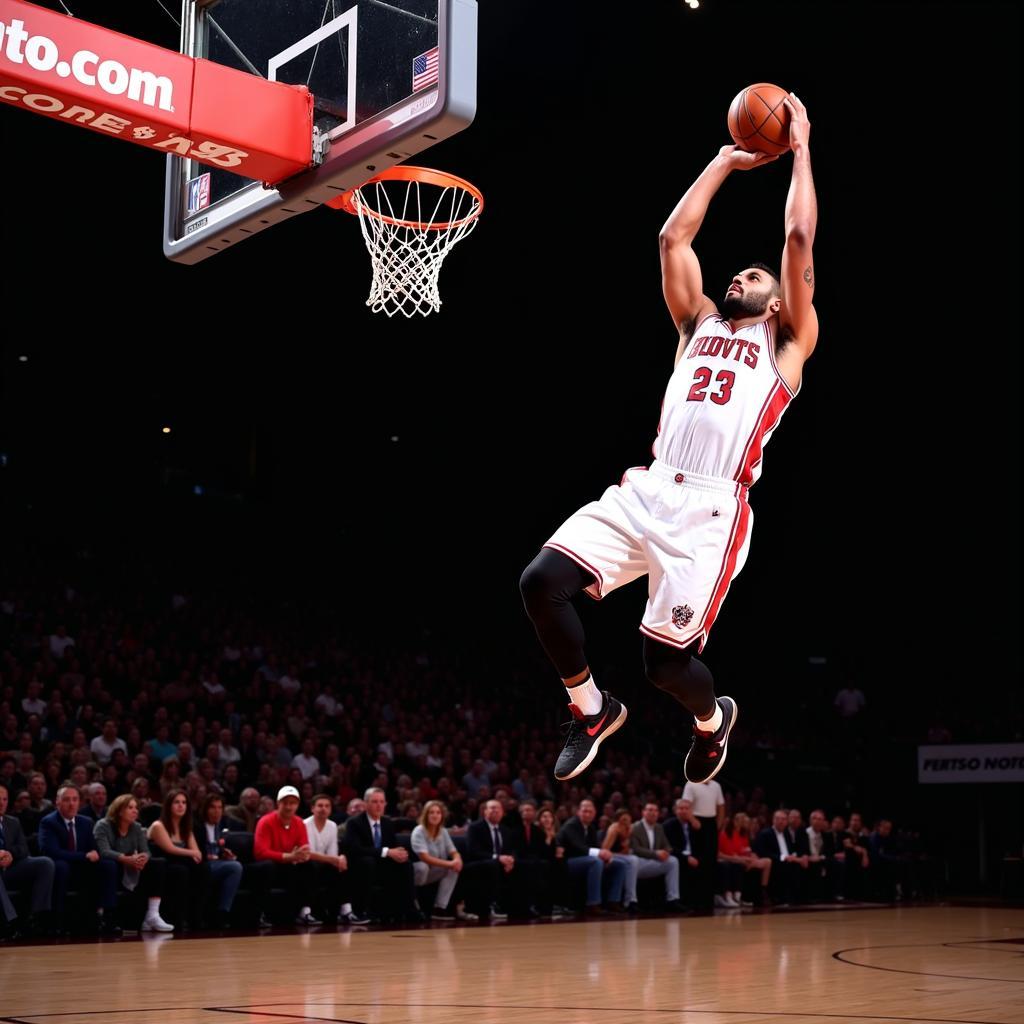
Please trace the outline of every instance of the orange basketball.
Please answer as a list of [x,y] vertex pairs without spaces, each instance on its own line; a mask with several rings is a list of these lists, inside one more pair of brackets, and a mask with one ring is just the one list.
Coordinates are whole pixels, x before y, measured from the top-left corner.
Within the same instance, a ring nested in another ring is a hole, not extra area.
[[743,150],[762,152],[771,155],[778,155],[789,149],[789,112],[782,101],[789,95],[786,90],[770,83],[759,83],[747,87],[740,91],[731,103],[728,114],[728,129],[736,145]]

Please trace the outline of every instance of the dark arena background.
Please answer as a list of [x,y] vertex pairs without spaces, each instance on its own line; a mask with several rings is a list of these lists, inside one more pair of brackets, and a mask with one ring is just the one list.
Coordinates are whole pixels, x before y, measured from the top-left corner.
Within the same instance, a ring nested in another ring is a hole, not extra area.
[[[479,184],[487,202],[478,228],[443,265],[440,313],[409,321],[368,312],[369,262],[355,218],[318,209],[193,267],[167,262],[160,248],[164,158],[3,104],[0,450],[0,780],[33,857],[42,853],[35,830],[62,782],[103,785],[107,804],[146,777],[139,819],[149,824],[169,786],[160,746],[172,743],[192,804],[215,791],[234,807],[249,786],[272,803],[280,786],[297,783],[302,818],[323,790],[343,824],[349,799],[381,784],[402,845],[435,791],[458,849],[489,798],[499,800],[509,836],[519,836],[522,801],[550,807],[559,829],[583,797],[595,800],[599,828],[650,800],[672,822],[691,730],[683,710],[644,678],[639,627],[647,589],[640,581],[598,603],[577,599],[596,681],[629,705],[629,721],[577,780],[555,782],[566,696],[524,612],[518,578],[557,525],[633,467],[648,464],[677,339],[662,297],[657,233],[681,195],[728,138],[725,113],[744,84],[775,81],[806,103],[819,218],[814,244],[820,340],[750,498],[756,520],[748,563],[731,588],[703,658],[743,710],[720,781],[727,816],[746,811],[760,830],[779,808],[863,822],[861,872],[838,867],[799,887],[726,897],[722,872],[683,878],[682,911],[665,910],[661,880],[640,881],[637,909],[583,920],[583,896],[553,868],[494,911],[467,869],[466,921],[390,914],[387,885],[350,900],[371,922],[295,924],[286,889],[259,886],[250,836],[234,837],[245,872],[231,913],[221,918],[212,887],[193,908],[202,871],[162,898],[175,933],[139,932],[139,893],[118,894],[119,934],[97,934],[88,886],[73,884],[64,909],[35,912],[29,885],[8,885],[16,912],[0,943],[0,1021],[21,1022],[363,1021],[367,1024],[832,1021],[1024,1022],[1024,742],[1020,677],[1020,7],[1010,3],[814,3],[652,0],[627,6],[480,0],[478,107],[474,124],[417,159]],[[791,157],[724,182],[694,243],[712,299],[751,261],[780,262]],[[177,51],[178,27],[154,0],[115,5],[67,0],[75,16]],[[107,767],[74,749],[100,737],[109,718],[127,750]],[[321,765],[307,780],[289,769],[303,751]],[[318,921],[331,911],[329,884],[310,905]]]

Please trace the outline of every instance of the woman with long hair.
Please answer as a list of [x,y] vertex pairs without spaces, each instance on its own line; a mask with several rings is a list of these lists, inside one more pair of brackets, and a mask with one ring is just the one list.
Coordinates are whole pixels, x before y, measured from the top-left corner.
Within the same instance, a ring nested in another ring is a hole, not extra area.
[[129,794],[121,794],[110,804],[106,817],[97,822],[94,828],[94,839],[100,856],[117,862],[121,869],[121,884],[123,888],[147,899],[147,908],[141,926],[142,931],[170,932],[175,929],[160,916],[161,900],[164,884],[165,860],[152,858],[145,831],[138,823],[138,802]]
[[626,911],[634,912],[638,909],[636,891],[639,866],[639,857],[631,851],[632,816],[628,810],[623,809],[618,812],[606,832],[601,848],[611,851],[614,859],[622,861],[626,869],[623,891],[623,904]]
[[168,916],[173,924],[181,930],[198,927],[206,880],[202,854],[193,832],[193,824],[189,797],[184,789],[170,789],[163,800],[160,817],[149,826],[148,839],[167,859],[165,891],[170,912]]
[[444,803],[431,799],[424,807],[411,837],[411,845],[419,860],[413,864],[415,885],[419,887],[440,882],[435,898],[432,916],[436,918],[451,919],[456,917],[455,911],[449,908],[449,903],[457,885],[463,862],[444,824],[447,811]]

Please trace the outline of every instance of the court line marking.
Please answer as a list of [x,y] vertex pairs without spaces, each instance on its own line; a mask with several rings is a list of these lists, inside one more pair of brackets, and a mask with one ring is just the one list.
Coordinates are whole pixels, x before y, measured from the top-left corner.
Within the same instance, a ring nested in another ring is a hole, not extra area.
[[[928,976],[946,979],[971,980],[994,983],[1024,984],[1024,979],[1013,979],[958,975],[888,967],[872,964],[861,963],[851,959],[846,959],[843,954],[886,949],[929,948],[953,948],[954,944],[950,942],[940,943],[928,943],[900,944],[845,948],[832,953],[832,958],[848,965],[887,972],[907,974],[924,977]],[[978,940],[962,940],[970,942]]]

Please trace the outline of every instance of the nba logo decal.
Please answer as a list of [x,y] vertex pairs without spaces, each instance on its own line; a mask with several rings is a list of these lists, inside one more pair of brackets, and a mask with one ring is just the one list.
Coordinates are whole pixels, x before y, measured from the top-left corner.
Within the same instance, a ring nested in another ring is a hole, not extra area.
[[688,605],[675,606],[672,610],[672,620],[674,625],[678,628],[682,628],[689,625],[694,615],[694,610]]

